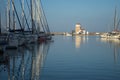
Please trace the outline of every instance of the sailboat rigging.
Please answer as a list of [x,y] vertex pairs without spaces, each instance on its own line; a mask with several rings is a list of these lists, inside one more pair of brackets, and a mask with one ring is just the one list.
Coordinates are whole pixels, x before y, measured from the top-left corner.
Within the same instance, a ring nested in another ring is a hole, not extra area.
[[102,38],[113,39],[120,39],[120,30],[119,32],[118,27],[120,22],[120,18],[118,22],[117,15],[117,10],[115,6],[115,10],[114,23],[114,29],[110,32],[105,33],[99,36]]

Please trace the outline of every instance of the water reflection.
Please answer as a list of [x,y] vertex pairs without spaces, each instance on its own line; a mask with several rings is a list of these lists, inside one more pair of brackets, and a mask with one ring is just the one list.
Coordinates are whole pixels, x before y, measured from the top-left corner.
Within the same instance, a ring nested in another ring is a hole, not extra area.
[[111,39],[101,38],[101,41],[105,43],[108,43],[110,47],[113,51],[114,55],[114,62],[115,64],[118,63],[118,59],[119,53],[120,49],[119,51],[120,45],[120,40],[118,39]]
[[84,44],[87,38],[85,37],[87,36],[75,36],[75,44],[76,48],[80,48],[80,46],[83,42]]
[[81,37],[79,36],[75,36],[75,42],[76,48],[79,48],[81,43]]
[[[43,65],[49,49],[49,44],[51,43],[41,43],[40,45],[36,44],[32,44],[22,47],[21,47],[16,50],[6,50],[4,54],[1,56],[0,57],[1,57],[0,60],[0,78],[3,80],[38,80],[40,79],[40,75],[41,69]],[[3,74],[5,75],[2,75]]]

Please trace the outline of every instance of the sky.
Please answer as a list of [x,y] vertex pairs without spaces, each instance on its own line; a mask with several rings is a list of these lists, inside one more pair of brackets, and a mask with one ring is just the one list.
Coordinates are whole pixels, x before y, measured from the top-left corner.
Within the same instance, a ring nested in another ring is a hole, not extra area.
[[115,10],[115,6],[117,6],[117,14],[119,19],[120,17],[120,0],[41,0],[42,2],[43,8],[45,12],[50,29],[53,32],[70,32],[75,29],[75,25],[76,23],[80,23],[84,29],[85,29],[89,32],[100,32],[109,31],[113,29],[114,20]]
[[[47,20],[47,21],[49,25],[49,29],[50,27],[51,32],[70,32],[75,29],[75,27],[76,23],[80,23],[82,27],[88,31],[89,32],[100,32],[111,31],[113,29],[114,21],[115,10],[115,6],[117,6],[117,16],[119,20],[120,18],[120,0],[41,0],[42,4]],[[8,0],[0,0],[0,10],[2,14],[3,16],[2,17],[3,19],[6,14],[4,14],[2,13],[5,13],[5,9],[6,9],[5,5],[7,4],[4,2]],[[17,0],[15,0],[16,5],[17,7],[17,2],[19,5],[19,1]],[[18,7],[18,13],[20,11],[21,11]],[[27,14],[27,16],[30,16],[30,14]]]

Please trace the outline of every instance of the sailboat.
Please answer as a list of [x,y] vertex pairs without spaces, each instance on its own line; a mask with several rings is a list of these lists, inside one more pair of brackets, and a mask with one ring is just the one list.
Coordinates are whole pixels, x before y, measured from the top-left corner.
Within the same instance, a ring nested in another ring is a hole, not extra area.
[[[30,29],[29,25],[27,21],[26,15],[24,9],[24,0],[20,1],[20,2],[22,10],[22,26],[24,31],[24,35],[26,40],[26,43],[35,43],[37,40],[37,35],[34,30],[34,28],[33,30],[34,25],[32,17],[31,18],[31,22],[32,30],[31,32]],[[29,29],[29,31],[27,31],[24,29],[25,27],[24,21],[26,21],[26,23]],[[32,7],[31,8],[31,16],[32,16],[33,16],[32,11]],[[30,0],[30,2],[31,2],[31,1]],[[31,5],[32,6],[32,3]]]
[[51,40],[53,38],[51,36],[49,27],[47,21],[43,8],[41,1],[42,0],[36,0],[37,7],[37,11],[38,15],[37,21],[38,27],[37,25],[38,33],[38,41],[40,42],[44,42],[48,40]]
[[[9,27],[9,30],[7,34],[8,34],[7,37],[8,44],[6,45],[6,49],[17,49],[18,45],[18,40],[14,33],[11,33],[10,30],[10,0],[8,0],[7,11],[7,22],[8,20],[7,24],[8,22],[7,27]],[[12,4],[13,8],[12,6],[13,12],[13,30],[15,27],[15,15],[14,8],[14,4]],[[14,0],[12,0],[12,3],[14,3]]]
[[116,13],[117,15],[116,9],[115,7],[115,11],[114,22],[114,30],[110,32],[105,33],[100,35],[101,38],[114,39],[120,39],[120,30],[119,32],[118,28],[120,22],[120,18],[118,22],[117,21],[117,17]]

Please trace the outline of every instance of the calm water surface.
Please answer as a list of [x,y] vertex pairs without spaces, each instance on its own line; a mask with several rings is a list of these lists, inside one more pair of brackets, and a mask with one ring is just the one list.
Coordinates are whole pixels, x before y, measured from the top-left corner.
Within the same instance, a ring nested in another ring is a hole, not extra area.
[[58,36],[53,36],[54,42],[50,42],[38,44],[31,44],[24,47],[18,48],[18,50],[7,50],[4,55],[1,56],[4,56],[0,58],[0,80],[120,80],[120,40],[110,40],[100,39],[99,37],[95,36],[78,36],[74,37]]

